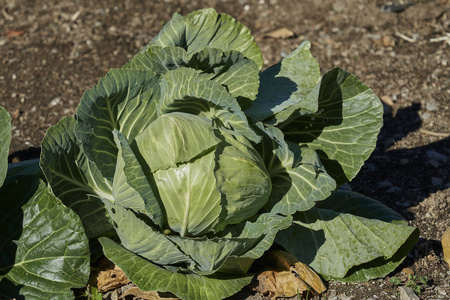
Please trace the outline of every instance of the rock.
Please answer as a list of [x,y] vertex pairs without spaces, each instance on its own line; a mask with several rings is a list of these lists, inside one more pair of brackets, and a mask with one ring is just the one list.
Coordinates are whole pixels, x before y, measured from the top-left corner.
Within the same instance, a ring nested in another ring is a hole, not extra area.
[[399,287],[400,296],[400,300],[420,300],[420,298],[415,294],[413,289],[410,287],[400,286],[402,287]]
[[398,193],[402,192],[402,188],[395,186],[392,187],[387,190],[387,193]]
[[445,163],[447,162],[447,156],[444,155],[440,153],[433,150],[430,150],[426,152],[426,155],[429,159],[439,161]]
[[385,181],[379,182],[377,184],[378,188],[383,189],[388,189],[392,187],[393,187],[393,185],[390,181],[386,180]]
[[336,12],[341,12],[345,10],[346,6],[346,5],[345,1],[341,0],[337,0],[339,1],[334,2],[332,6],[333,10]]
[[442,184],[442,179],[437,177],[431,177],[431,181],[433,186],[441,186]]
[[426,104],[426,109],[429,111],[436,111],[437,109],[437,104],[435,99],[433,99],[429,100]]

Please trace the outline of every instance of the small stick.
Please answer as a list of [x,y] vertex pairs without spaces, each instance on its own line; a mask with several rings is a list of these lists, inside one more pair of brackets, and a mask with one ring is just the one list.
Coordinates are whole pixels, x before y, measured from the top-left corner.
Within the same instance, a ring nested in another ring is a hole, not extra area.
[[397,31],[396,30],[395,35],[407,41],[412,43],[416,42],[416,40],[405,35]]
[[430,39],[429,41],[432,42],[449,41],[450,41],[450,33],[446,33],[446,35],[444,36],[439,37]]
[[434,132],[421,128],[419,131],[423,133],[435,136],[444,137],[449,137],[450,135],[450,133]]
[[10,21],[14,21],[14,17],[10,15],[7,13],[5,8],[3,8],[2,11],[3,16],[8,20]]

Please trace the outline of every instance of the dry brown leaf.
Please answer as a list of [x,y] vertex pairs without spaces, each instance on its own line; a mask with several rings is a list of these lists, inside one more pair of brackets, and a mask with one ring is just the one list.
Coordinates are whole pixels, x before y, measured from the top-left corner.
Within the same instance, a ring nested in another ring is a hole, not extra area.
[[103,292],[123,286],[130,282],[130,281],[126,276],[124,272],[117,266],[115,266],[114,269],[110,269],[105,271],[100,272],[97,277],[97,285],[98,291],[103,293]]
[[158,300],[162,299],[167,300],[177,300],[180,298],[168,298],[160,296],[159,292],[153,291],[143,291],[141,290],[137,287],[131,287],[122,294],[123,299],[126,296],[130,295],[135,296],[141,298],[145,300]]
[[450,226],[444,233],[441,240],[442,246],[443,248],[444,260],[449,266],[450,268]]
[[270,252],[270,259],[277,265],[277,270],[273,271],[266,271],[260,274],[257,278],[259,284],[256,290],[260,293],[275,299],[279,297],[291,297],[304,292],[310,290],[312,294],[320,294],[324,292],[326,288],[319,276],[311,269],[306,265],[301,262],[293,255],[285,251],[277,250]]
[[309,289],[309,286],[301,279],[295,276],[295,274],[289,271],[265,271],[258,275],[257,278],[259,284],[256,288],[256,291],[263,295],[268,296],[272,299],[275,299],[279,297],[291,297],[296,295],[301,294]]
[[268,33],[263,36],[277,39],[287,39],[295,36],[294,32],[286,28],[281,28],[276,30],[275,30]]

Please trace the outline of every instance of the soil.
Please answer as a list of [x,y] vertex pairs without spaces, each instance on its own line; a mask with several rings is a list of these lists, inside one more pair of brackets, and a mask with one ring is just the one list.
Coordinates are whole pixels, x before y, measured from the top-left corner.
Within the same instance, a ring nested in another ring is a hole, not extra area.
[[[450,67],[450,2],[443,0],[418,1],[348,0],[323,1],[305,0],[207,0],[203,1],[171,0],[146,1],[140,0],[75,0],[61,0],[33,1],[7,0],[0,3],[0,105],[5,107],[12,116],[13,135],[9,160],[13,162],[39,157],[40,143],[47,128],[56,123],[64,116],[73,115],[83,91],[94,86],[110,68],[121,67],[156,34],[175,11],[185,14],[201,8],[212,7],[218,11],[228,13],[250,28],[263,53],[266,67],[275,63],[307,39],[311,41],[313,54],[319,62],[323,72],[338,66],[354,74],[374,90],[386,103],[385,124],[380,134],[377,148],[360,173],[346,188],[365,194],[383,202],[403,215],[410,223],[421,230],[420,240],[400,267],[387,277],[363,283],[346,284],[335,282],[327,283],[328,291],[315,299],[400,299],[400,288],[389,280],[398,276],[404,286],[409,273],[425,279],[419,299],[450,299],[450,268],[444,261],[440,239],[446,228],[450,226]],[[285,27],[295,34],[291,37],[268,38],[269,32]],[[248,297],[243,294],[234,299]]]

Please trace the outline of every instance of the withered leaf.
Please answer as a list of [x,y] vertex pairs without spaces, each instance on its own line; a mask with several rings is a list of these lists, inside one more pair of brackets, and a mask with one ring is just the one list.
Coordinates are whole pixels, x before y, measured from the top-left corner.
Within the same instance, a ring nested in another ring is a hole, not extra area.
[[105,292],[122,286],[125,285],[131,281],[126,277],[126,276],[124,272],[117,266],[115,266],[114,269],[110,269],[105,271],[100,272],[98,276],[97,277],[97,287],[99,292]]
[[319,276],[311,269],[306,265],[299,261],[296,257],[285,251],[276,250],[270,252],[268,257],[271,259],[276,266],[276,270],[272,270],[263,272],[257,277],[259,284],[256,290],[260,293],[275,299],[279,297],[291,297],[309,290],[313,294],[320,294],[324,292],[326,288]]

